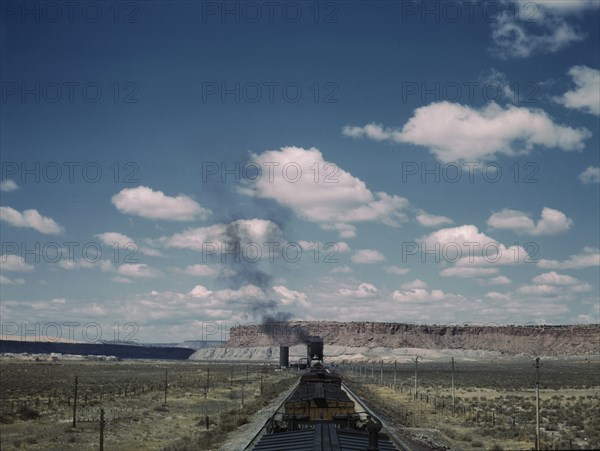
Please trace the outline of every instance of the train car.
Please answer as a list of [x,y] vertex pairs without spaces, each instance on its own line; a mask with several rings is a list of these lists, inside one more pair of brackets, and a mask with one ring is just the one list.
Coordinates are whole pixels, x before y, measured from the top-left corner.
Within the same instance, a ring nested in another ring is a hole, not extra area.
[[322,341],[319,337],[311,337],[307,344],[310,367],[303,372],[297,386],[283,404],[283,408],[277,421],[274,415],[265,428],[265,433],[259,435],[246,449],[256,451],[323,451],[327,450],[342,451],[393,451],[399,449],[382,430],[381,423],[369,415],[356,404],[344,389],[341,377],[323,366]]

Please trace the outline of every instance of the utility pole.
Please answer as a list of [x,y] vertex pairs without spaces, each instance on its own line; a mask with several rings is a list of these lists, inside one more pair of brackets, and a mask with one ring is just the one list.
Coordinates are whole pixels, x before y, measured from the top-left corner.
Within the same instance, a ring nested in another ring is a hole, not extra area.
[[76,422],[77,402],[78,380],[78,376],[75,376],[74,395],[73,414],[73,416],[72,425],[74,429],[76,426]]
[[418,361],[420,357],[418,356],[416,356],[414,360],[415,364],[415,383],[414,392],[415,390],[414,396],[415,400],[417,399],[418,383]]
[[396,390],[397,380],[397,363],[398,362],[394,361],[394,391]]
[[536,450],[540,450],[540,427],[539,420],[540,400],[539,396],[540,374],[540,358],[536,356],[536,361],[535,365],[536,371]]
[[100,424],[99,447],[100,451],[104,451],[104,437],[105,417],[105,412],[103,408],[101,408],[100,413]]
[[168,404],[167,403],[167,396],[168,378],[168,370],[165,370],[165,381],[164,398],[164,405]]
[[206,389],[207,395],[208,395],[210,384],[210,369],[208,366],[207,371],[207,382]]
[[454,374],[455,367],[454,364],[454,360],[453,356],[451,360],[452,370],[452,374],[451,378],[452,386],[452,409],[453,417],[455,414],[455,393]]
[[383,385],[383,360],[381,360],[380,367],[380,385]]

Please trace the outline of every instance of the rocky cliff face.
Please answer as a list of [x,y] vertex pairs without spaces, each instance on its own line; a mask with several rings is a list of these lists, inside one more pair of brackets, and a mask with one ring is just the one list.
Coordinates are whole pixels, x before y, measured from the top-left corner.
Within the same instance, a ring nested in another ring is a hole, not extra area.
[[434,326],[393,323],[361,322],[292,322],[287,324],[277,324],[269,326],[268,330],[260,326],[242,326],[231,328],[227,347],[267,346],[281,344],[293,344],[299,331],[323,337],[325,345],[335,345],[373,348],[377,347],[396,348],[452,349],[496,351],[507,354],[552,355],[577,355],[600,354],[600,325],[544,326]]

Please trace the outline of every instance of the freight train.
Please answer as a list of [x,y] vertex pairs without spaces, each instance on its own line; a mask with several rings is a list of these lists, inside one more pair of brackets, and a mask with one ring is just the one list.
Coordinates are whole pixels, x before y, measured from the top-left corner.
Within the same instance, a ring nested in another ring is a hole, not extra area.
[[[307,338],[307,368],[302,370],[299,383],[284,402],[280,411],[271,417],[264,429],[246,449],[256,451],[323,451],[327,450],[344,451],[355,450],[366,451],[391,451],[399,449],[382,429],[381,423],[353,400],[341,377],[323,364],[323,340],[319,337],[312,336]],[[280,366],[289,367],[289,350],[284,345],[280,351]]]

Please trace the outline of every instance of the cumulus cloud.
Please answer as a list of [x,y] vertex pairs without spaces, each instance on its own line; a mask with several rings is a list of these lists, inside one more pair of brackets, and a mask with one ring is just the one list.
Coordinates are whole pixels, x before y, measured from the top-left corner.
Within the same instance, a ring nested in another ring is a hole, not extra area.
[[128,236],[117,232],[107,232],[95,235],[105,246],[116,247],[121,252],[131,252],[131,257],[135,259],[135,253],[139,252],[146,255],[153,256],[159,256],[163,255],[158,250],[144,246],[140,246],[132,239]]
[[361,299],[378,297],[379,293],[377,288],[373,285],[369,283],[361,283],[356,289],[340,288],[338,291],[341,296],[348,297],[357,298]]
[[119,265],[116,269],[116,271],[120,276],[139,278],[155,278],[161,275],[161,272],[148,266],[147,264],[138,264],[140,263],[132,264],[127,263]]
[[545,269],[580,269],[590,267],[600,266],[600,250],[597,248],[585,247],[581,253],[569,256],[566,260],[563,261],[547,259],[539,259],[538,266]]
[[554,271],[549,271],[551,272],[544,273],[534,277],[532,281],[536,284],[557,285],[574,285],[581,284],[581,281],[571,276],[557,273]]
[[488,279],[480,279],[479,278],[478,283],[483,286],[498,285],[507,285],[511,284],[511,280],[507,277],[502,275],[499,275],[499,276]]
[[387,273],[399,275],[403,275],[409,272],[411,270],[408,268],[404,268],[396,266],[391,266],[384,268]]
[[407,290],[422,289],[427,287],[427,283],[426,283],[419,279],[414,279],[416,280],[402,284],[401,287],[402,289]]
[[0,275],[0,284],[5,285],[24,285],[26,281],[22,278],[20,278],[12,279],[1,274]]
[[571,226],[573,221],[560,211],[545,206],[542,211],[540,220],[536,224],[526,213],[515,210],[505,209],[499,212],[493,214],[488,218],[487,223],[490,227],[498,229],[507,229],[534,236],[547,235],[552,235],[568,231]]
[[437,289],[429,291],[425,289],[413,289],[403,291],[397,290],[393,292],[392,296],[394,300],[400,302],[405,303],[416,302],[420,302],[443,301],[445,298],[445,293],[441,290],[437,290]]
[[278,295],[281,305],[288,307],[297,305],[306,308],[310,306],[306,293],[288,289],[287,287],[283,286],[275,286],[271,289]]
[[504,108],[493,102],[479,109],[445,101],[434,103],[416,109],[412,118],[403,126],[402,130],[385,129],[380,125],[372,124],[368,127],[345,127],[342,134],[353,137],[363,137],[428,147],[435,156],[444,163],[460,161],[479,161],[492,160],[499,154],[511,155],[526,154],[536,147],[557,148],[566,151],[581,151],[584,147],[583,141],[591,136],[590,132],[582,127],[577,129],[555,123],[543,110],[523,107],[511,106]]
[[20,212],[10,207],[0,207],[0,221],[4,221],[13,226],[17,227],[32,228],[43,234],[59,234],[64,231],[63,227],[58,224],[51,218],[43,216],[35,209],[30,209]]
[[140,186],[135,188],[125,188],[113,196],[111,201],[121,213],[138,216],[148,219],[156,219],[176,221],[189,221],[197,218],[204,219],[207,217],[210,211],[202,207],[190,197],[182,194],[172,197],[166,195],[161,191],[155,191],[148,187],[144,186]]
[[364,249],[358,251],[352,255],[351,260],[353,263],[366,264],[372,264],[380,262],[385,260],[385,256],[380,252],[376,250],[370,249]]
[[23,257],[17,255],[9,254],[5,254],[0,256],[0,270],[3,271],[28,272],[32,272],[34,268],[33,265],[27,263]]
[[600,167],[594,167],[590,166],[584,171],[579,175],[579,179],[586,184],[596,184],[600,183]]
[[447,277],[454,277],[469,278],[476,277],[489,276],[497,274],[499,270],[496,268],[483,268],[479,267],[457,266],[453,266],[455,267],[446,268],[440,272],[440,275]]
[[538,53],[554,53],[574,43],[585,40],[585,35],[574,26],[558,16],[545,14],[540,11],[537,21],[533,24],[527,24],[515,18],[515,14],[504,10],[492,24],[492,35],[493,45],[491,49],[493,54],[501,59],[526,58]]
[[208,251],[207,245],[212,244],[216,245],[218,250],[225,243],[229,243],[228,230],[234,228],[239,238],[239,242],[242,247],[251,243],[262,245],[267,242],[275,242],[283,245],[282,232],[278,225],[271,221],[260,219],[240,219],[227,224],[225,223],[219,223],[206,227],[190,228],[170,236],[165,236],[151,241],[152,244],[168,247],[187,249],[192,249],[198,251]]
[[352,273],[353,271],[349,266],[345,265],[343,266],[337,267],[331,270],[332,273],[336,273],[343,274]]
[[18,189],[18,185],[12,180],[8,179],[0,182],[0,192],[9,192],[14,191]]
[[574,90],[568,91],[560,97],[555,97],[553,100],[559,103],[570,109],[580,110],[598,116],[600,115],[600,70],[591,68],[586,66],[575,66],[570,68],[568,73],[576,86]]
[[421,238],[420,247],[417,251],[421,251],[425,260],[445,261],[456,264],[456,266],[487,267],[491,265],[501,265],[518,264],[529,261],[529,254],[523,247],[514,245],[507,248],[505,245],[479,231],[475,225],[463,225],[458,227],[441,229]]
[[256,182],[247,181],[239,190],[243,194],[263,198],[271,199],[283,206],[291,208],[302,218],[319,224],[324,230],[337,230],[341,238],[349,238],[356,235],[355,223],[366,222],[376,222],[395,227],[407,219],[404,212],[410,205],[405,198],[383,192],[372,193],[363,181],[332,163],[325,160],[320,150],[314,148],[284,147],[279,150],[274,150],[252,155],[252,161],[263,169],[262,177]]
[[453,222],[451,219],[444,216],[438,216],[429,214],[423,211],[416,216],[417,221],[422,225],[426,227],[437,227],[446,224],[452,224]]
[[189,265],[184,269],[183,268],[182,273],[193,276],[214,278],[218,276],[220,272],[217,268],[208,265],[202,264],[195,264]]

